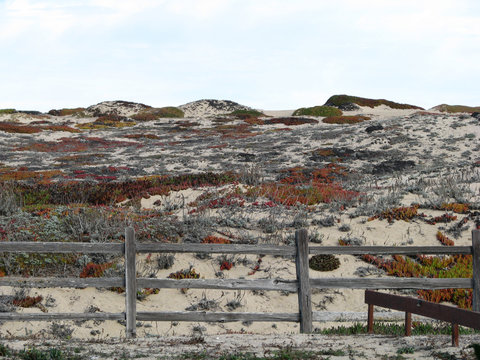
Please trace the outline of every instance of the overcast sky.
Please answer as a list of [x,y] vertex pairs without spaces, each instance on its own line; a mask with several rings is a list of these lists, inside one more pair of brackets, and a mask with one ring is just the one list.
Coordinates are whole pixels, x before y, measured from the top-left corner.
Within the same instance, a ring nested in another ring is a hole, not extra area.
[[411,103],[428,108],[441,103],[473,105],[480,105],[480,0],[180,0],[0,0],[0,108],[34,109],[45,111],[54,108],[88,106],[102,101],[119,99],[140,102],[155,106],[177,105],[204,98],[228,99],[253,107],[267,109],[289,109],[323,104],[332,94],[346,94]]

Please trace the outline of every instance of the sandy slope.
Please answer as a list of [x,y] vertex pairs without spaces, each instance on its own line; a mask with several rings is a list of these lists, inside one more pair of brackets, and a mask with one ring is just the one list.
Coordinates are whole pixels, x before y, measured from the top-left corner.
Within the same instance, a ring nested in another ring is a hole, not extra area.
[[[162,144],[150,148],[146,146],[137,152],[109,151],[105,164],[128,164],[133,167],[137,166],[146,174],[168,172],[182,173],[197,165],[194,171],[231,168],[238,169],[246,163],[238,159],[237,153],[249,151],[263,160],[262,153],[284,152],[264,164],[281,164],[283,168],[312,164],[311,153],[320,147],[342,148],[347,147],[355,150],[390,151],[398,158],[415,160],[419,169],[399,174],[394,178],[387,175],[374,178],[369,186],[375,197],[380,197],[393,188],[392,184],[406,187],[423,176],[432,181],[447,175],[451,169],[456,170],[480,160],[476,152],[464,155],[467,150],[474,150],[480,134],[480,126],[471,119],[447,116],[417,115],[411,110],[393,110],[384,106],[373,108],[362,108],[345,115],[364,114],[374,118],[368,123],[351,126],[326,124],[302,125],[280,137],[274,131],[283,125],[258,128],[259,139],[232,141],[222,154],[229,156],[220,164],[220,154],[203,144],[189,143],[179,149],[177,144],[168,147],[166,141],[183,142],[187,133],[163,133],[160,125],[152,123],[138,124],[133,130],[154,132],[165,137]],[[417,352],[409,358],[430,358],[432,351],[428,344],[447,347],[450,340],[445,337],[419,337],[391,339],[387,337],[328,337],[289,335],[298,333],[298,325],[287,323],[207,323],[138,323],[138,335],[145,340],[124,343],[125,349],[132,347],[148,352],[149,337],[180,335],[193,336],[207,335],[204,343],[193,345],[191,349],[227,350],[248,345],[255,351],[287,344],[303,348],[350,347],[365,354],[366,358],[383,355],[395,355],[398,348],[404,346],[414,346]],[[354,216],[355,209],[344,211],[326,206],[317,209],[310,214],[311,219],[318,219],[330,214],[335,217],[335,226],[321,227],[308,223],[309,233],[319,232],[323,238],[323,245],[336,246],[341,237],[358,237],[367,245],[440,245],[434,236],[443,225],[432,226],[420,221],[390,223],[379,220],[367,221],[368,216]],[[211,311],[272,312],[297,312],[297,294],[245,291],[241,292],[164,289],[137,304],[137,311],[182,311],[205,300],[213,300]],[[219,256],[215,255],[209,259],[200,259],[193,254],[176,254],[174,268],[158,271],[156,277],[166,277],[171,272],[192,266],[205,278],[213,279],[219,276],[227,278],[296,278],[293,260],[267,256],[263,258],[260,270],[249,276],[258,259],[254,255],[233,257],[236,264],[231,270],[219,272]],[[42,295],[45,299],[43,303],[49,312],[123,312],[125,296],[105,289],[89,289],[32,289],[30,295]],[[366,313],[362,290],[326,290],[314,292],[312,299],[315,311]],[[124,337],[125,326],[115,321],[74,323],[65,321],[58,324],[76,339],[118,339]],[[207,190],[201,188],[172,193],[168,197],[152,196],[141,200],[141,207],[149,209],[174,208],[178,217],[183,217],[187,205]],[[0,338],[15,338],[30,336],[41,339],[58,336],[51,324],[42,322],[4,322],[0,327]],[[370,277],[380,276],[370,265],[353,256],[340,256],[341,267],[326,274],[311,270],[310,277],[355,277],[359,268],[371,269]],[[29,136],[0,134],[4,138],[5,154],[15,154],[8,159],[2,159],[6,165],[21,166],[30,153],[9,153],[14,143],[30,140]],[[379,154],[365,160],[360,157],[346,160],[351,168],[368,178],[372,161],[382,162]],[[247,203],[244,215],[254,223],[273,214],[272,210],[255,208]],[[406,206],[416,203],[428,203],[432,193],[418,192],[405,194],[401,201]],[[454,241],[456,245],[471,245],[470,230],[474,228],[473,222],[468,222],[469,229]],[[37,140],[56,141],[70,133],[46,133],[35,134]],[[480,199],[480,181],[478,177],[469,183],[473,202]],[[103,136],[116,140],[125,140],[120,133],[98,131],[90,136]],[[384,125],[385,131],[366,135],[365,128],[373,123]],[[187,341],[179,338],[155,338],[156,343],[173,345]],[[198,130],[214,126],[212,119],[198,119]],[[55,163],[45,155],[35,166],[49,168]],[[429,167],[433,168],[440,157],[444,158],[445,163],[441,170],[428,172]],[[218,335],[232,332],[262,334],[246,339],[239,335]],[[291,111],[265,111],[269,116],[289,116]],[[66,117],[71,124],[86,122],[92,119]],[[171,346],[161,351],[174,352],[191,348]],[[32,122],[30,117],[17,116],[14,120],[24,123]],[[445,212],[425,209],[427,215],[438,216]],[[226,305],[236,299],[240,306],[232,310]],[[260,230],[252,229],[250,234],[258,238],[264,235]],[[333,322],[314,323],[314,327],[329,327]],[[3,287],[2,295],[12,294],[17,290]],[[41,312],[39,308],[17,309],[26,312]],[[469,337],[467,341],[480,341],[479,337]],[[341,225],[348,225],[349,230],[341,231]],[[394,142],[399,137],[407,138],[402,142]],[[169,121],[166,125],[175,126],[175,120]],[[219,145],[216,139],[207,145]],[[285,230],[279,235],[284,238],[288,235]],[[463,349],[455,349],[457,355]]]

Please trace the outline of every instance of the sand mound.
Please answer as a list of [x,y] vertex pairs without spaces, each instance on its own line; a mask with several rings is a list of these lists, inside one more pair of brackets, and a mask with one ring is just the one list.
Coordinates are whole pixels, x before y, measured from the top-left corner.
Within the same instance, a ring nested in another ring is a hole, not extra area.
[[151,107],[147,105],[139,103],[130,102],[126,101],[117,100],[115,101],[105,101],[91,106],[86,109],[85,114],[91,116],[98,117],[108,115],[131,116]]
[[239,104],[235,102],[228,100],[204,99],[192,102],[179,106],[179,108],[184,111],[186,117],[194,117],[215,116],[227,114],[237,110],[250,110],[251,108],[247,106]]
[[476,107],[467,106],[463,105],[456,105],[440,104],[430,109],[431,111],[435,111],[451,113],[455,113],[462,112],[469,113],[476,112],[480,111],[480,106]]

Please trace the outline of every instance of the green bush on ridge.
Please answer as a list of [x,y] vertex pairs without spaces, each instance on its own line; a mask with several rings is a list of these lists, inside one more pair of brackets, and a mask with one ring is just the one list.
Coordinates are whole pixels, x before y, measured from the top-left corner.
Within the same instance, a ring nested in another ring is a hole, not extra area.
[[336,116],[340,116],[342,115],[342,111],[335,107],[329,106],[313,106],[315,107],[301,108],[300,108],[294,111],[293,116],[319,116],[323,117]]

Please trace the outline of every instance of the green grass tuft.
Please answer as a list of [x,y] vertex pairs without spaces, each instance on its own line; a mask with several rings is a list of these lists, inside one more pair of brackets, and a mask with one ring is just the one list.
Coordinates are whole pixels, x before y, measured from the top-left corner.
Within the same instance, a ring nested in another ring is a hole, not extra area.
[[[438,324],[413,322],[412,335],[450,335],[452,331],[451,329],[451,325],[446,323],[437,325]],[[350,326],[339,325],[340,326],[323,329],[318,329],[314,332],[324,335],[353,335],[364,334],[368,333],[366,324],[356,323]],[[405,334],[405,328],[403,324],[390,323],[374,322],[374,333],[379,335],[402,336]],[[478,334],[480,331],[460,326],[459,327],[459,333],[463,335],[470,334]]]
[[335,107],[331,106],[313,106],[315,107],[301,108],[300,108],[294,111],[293,116],[319,116],[323,117],[336,116],[340,116],[343,114],[342,111]]

